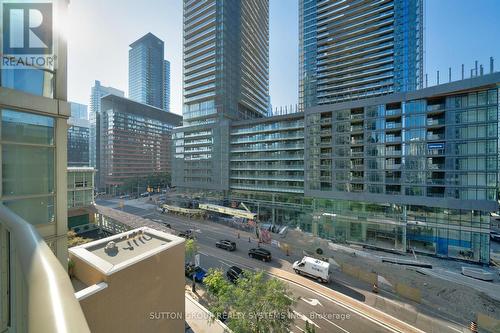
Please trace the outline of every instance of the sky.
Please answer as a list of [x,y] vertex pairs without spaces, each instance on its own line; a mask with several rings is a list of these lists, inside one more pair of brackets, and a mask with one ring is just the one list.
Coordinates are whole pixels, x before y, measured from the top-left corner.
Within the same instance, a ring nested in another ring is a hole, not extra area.
[[[103,85],[115,87],[128,93],[128,45],[150,31],[165,42],[165,58],[171,62],[171,112],[182,114],[182,0],[70,0],[67,36],[68,40],[68,93],[70,101],[88,104],[91,90],[94,80],[100,80]],[[440,70],[441,83],[448,79],[448,68],[452,67],[452,80],[459,79],[461,74],[461,64],[465,64],[465,71],[468,76],[475,60],[484,65],[486,73],[489,69],[489,56],[495,57],[495,69],[500,72],[500,21],[497,16],[500,11],[500,0],[425,0],[424,67],[428,77],[429,86],[436,83],[436,71]],[[296,104],[298,99],[298,0],[270,0],[270,94],[273,107]]]

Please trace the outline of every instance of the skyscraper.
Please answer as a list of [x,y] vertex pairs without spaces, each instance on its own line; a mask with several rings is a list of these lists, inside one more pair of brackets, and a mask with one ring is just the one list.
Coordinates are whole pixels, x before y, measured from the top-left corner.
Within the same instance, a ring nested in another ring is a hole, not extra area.
[[227,143],[229,139],[229,123],[233,120],[260,118],[268,115],[269,101],[269,0],[228,1],[220,0],[211,0],[200,2],[184,0],[184,60],[183,127],[174,130],[175,154],[173,166],[173,182],[177,185],[194,188],[207,188],[224,191],[228,189],[227,175],[229,168]]
[[160,108],[164,108],[164,42],[150,32],[144,36],[130,44],[129,57],[129,98],[139,102]]
[[394,92],[411,91],[422,88],[423,72],[423,0],[397,0],[333,1],[299,0],[299,103],[301,108],[387,94]]
[[170,63],[168,60],[164,60],[163,73],[163,90],[164,88],[163,95],[163,109],[168,112],[170,112]]
[[119,96],[124,97],[124,92],[118,89],[110,87],[102,86],[100,81],[96,80],[93,87],[91,89],[91,93],[88,118],[89,116],[90,129],[89,148],[89,152],[90,166],[96,168],[96,144],[97,146],[96,137],[96,116],[101,110],[101,98],[106,95],[111,94]]
[[90,147],[89,149],[90,127],[88,118],[87,105],[71,102],[70,103],[71,116],[68,121],[68,137],[67,141],[68,149],[67,153],[68,159],[68,167],[78,167],[89,166],[90,161],[89,158]]
[[235,119],[245,119],[265,116],[268,112],[269,96],[269,0],[230,1],[214,0],[199,2],[184,0],[184,106],[183,115],[185,124],[196,124],[219,115]]

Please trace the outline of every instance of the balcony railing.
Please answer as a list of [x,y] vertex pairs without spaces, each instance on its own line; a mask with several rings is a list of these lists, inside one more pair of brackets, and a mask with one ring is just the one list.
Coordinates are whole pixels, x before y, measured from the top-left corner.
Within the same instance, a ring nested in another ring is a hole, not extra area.
[[[9,260],[11,266],[9,271],[15,271],[13,267],[18,267],[24,278],[16,280],[11,286],[10,295],[14,295],[20,299],[22,308],[26,308],[27,314],[18,313],[14,318],[19,318],[20,323],[13,323],[12,329],[16,331],[39,332],[90,332],[89,328],[79,303],[75,297],[73,288],[67,273],[51,250],[38,233],[36,228],[0,203],[0,224],[9,232],[12,251]],[[17,311],[13,307],[10,311]],[[23,324],[27,327],[18,327]]]

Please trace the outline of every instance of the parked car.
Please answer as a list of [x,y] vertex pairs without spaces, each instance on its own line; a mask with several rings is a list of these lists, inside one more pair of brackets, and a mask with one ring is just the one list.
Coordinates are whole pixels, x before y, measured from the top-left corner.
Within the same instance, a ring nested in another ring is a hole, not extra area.
[[193,264],[187,263],[185,265],[185,276],[192,279],[194,273],[196,283],[197,282],[203,282],[203,280],[206,275],[206,271],[202,268],[198,266],[194,266]]
[[236,243],[232,241],[228,240],[221,240],[215,243],[216,247],[230,251],[232,251],[236,250]]
[[260,248],[253,248],[248,251],[248,253],[249,257],[257,259],[268,262],[271,261],[271,254],[268,250]]
[[226,273],[226,275],[229,281],[233,283],[237,283],[236,282],[239,278],[243,276],[243,270],[240,268],[236,266],[231,266]]

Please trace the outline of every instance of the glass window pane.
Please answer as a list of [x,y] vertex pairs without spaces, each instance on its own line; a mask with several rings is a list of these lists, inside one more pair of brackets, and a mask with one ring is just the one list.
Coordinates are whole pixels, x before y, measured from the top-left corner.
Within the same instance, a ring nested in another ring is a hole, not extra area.
[[53,98],[54,88],[54,76],[51,72],[33,68],[27,69],[1,69],[1,86],[21,91],[35,95]]
[[44,224],[49,223],[54,221],[55,217],[54,201],[54,197],[50,196],[50,197],[33,198],[8,201],[3,202],[5,205],[28,222],[35,225],[40,224]]
[[33,147],[7,144],[3,144],[2,149],[2,173],[3,185],[2,189],[3,195],[12,196],[17,195],[46,194],[53,193],[54,189],[54,148],[50,147]]
[[2,110],[2,119],[1,138],[5,141],[54,145],[54,119],[51,117],[43,116],[29,113],[6,110]]

